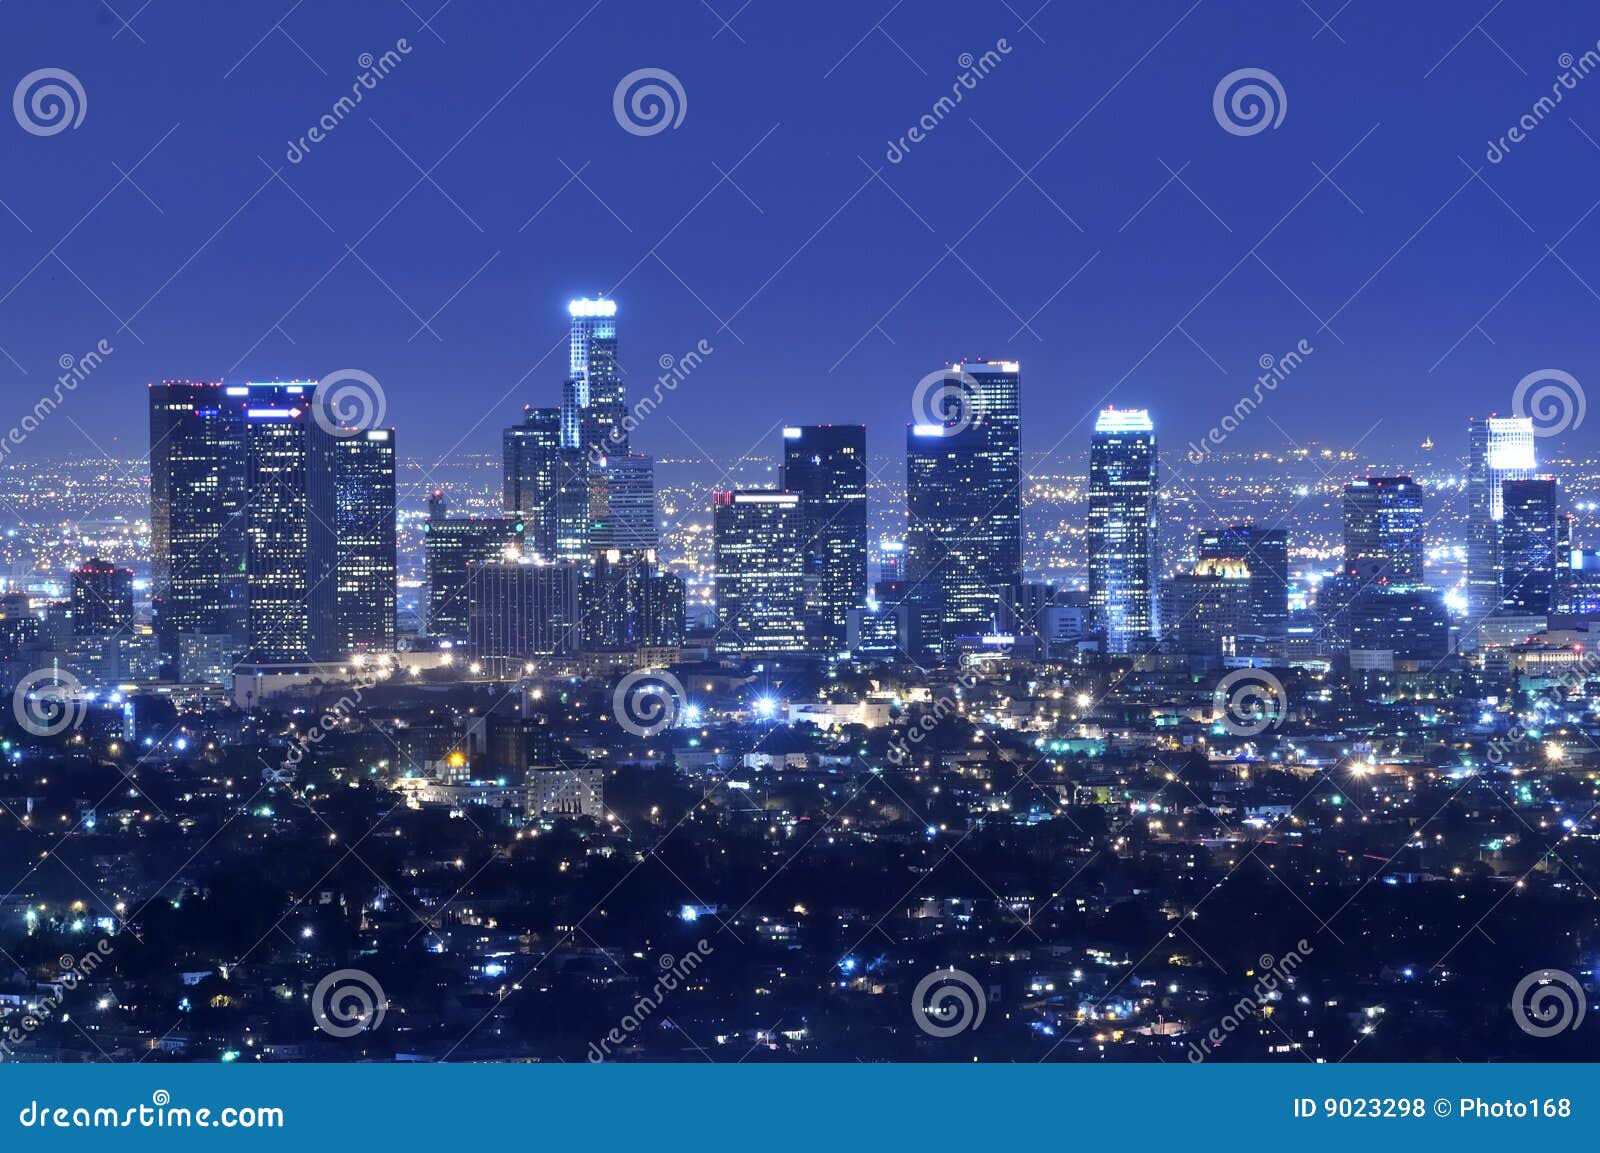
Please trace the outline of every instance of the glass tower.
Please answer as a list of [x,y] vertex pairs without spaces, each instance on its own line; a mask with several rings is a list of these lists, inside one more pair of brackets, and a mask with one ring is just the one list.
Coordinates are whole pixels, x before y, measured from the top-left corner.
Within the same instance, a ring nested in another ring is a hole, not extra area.
[[804,548],[808,583],[807,646],[818,653],[838,653],[846,647],[848,611],[864,606],[867,589],[867,501],[866,428],[861,425],[828,425],[784,428],[782,488],[799,495],[806,523]]
[[1560,564],[1563,548],[1571,555],[1567,524],[1559,509],[1558,483],[1554,478],[1542,477],[1523,480],[1506,480],[1502,487],[1502,516],[1500,522],[1500,611],[1509,614],[1547,615],[1559,608],[1557,593],[1558,570],[1568,567]]
[[393,652],[396,638],[396,517],[394,429],[372,429],[336,440],[333,446],[337,469],[335,507],[338,656],[363,651]]
[[1108,653],[1145,652],[1160,629],[1154,591],[1159,565],[1159,463],[1153,424],[1147,410],[1107,408],[1098,417],[1091,440],[1088,533],[1090,603],[1097,622],[1105,631]]
[[805,611],[804,514],[798,494],[771,490],[717,491],[713,497],[715,590],[717,633],[715,640],[718,651],[736,653],[799,652],[805,649],[804,615]]
[[1424,584],[1424,516],[1421,486],[1410,477],[1364,477],[1346,484],[1343,491],[1344,555],[1345,574],[1366,583],[1397,589],[1415,588]]
[[1499,546],[1499,526],[1503,513],[1503,486],[1506,481],[1531,479],[1537,469],[1532,418],[1491,416],[1487,418],[1472,418],[1469,424],[1468,507],[1468,619],[1463,631],[1463,647],[1474,647],[1478,623],[1499,609],[1501,601]]

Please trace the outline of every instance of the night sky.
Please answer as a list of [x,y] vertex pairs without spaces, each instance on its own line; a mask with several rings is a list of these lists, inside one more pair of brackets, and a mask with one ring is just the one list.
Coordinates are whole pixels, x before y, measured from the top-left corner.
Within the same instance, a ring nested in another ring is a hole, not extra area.
[[[1600,379],[1600,71],[1582,79],[1495,165],[1484,155],[1600,36],[1600,11],[1588,3],[1128,0],[816,3],[770,0],[587,0],[558,4],[416,0],[202,4],[178,0],[13,0],[0,6],[0,76],[7,92],[36,68],[66,69],[87,94],[82,124],[48,136],[0,122],[0,425],[11,425],[52,387],[59,359],[107,341],[116,351],[13,458],[146,451],[145,382],[166,377],[277,379],[359,368],[380,380],[406,457],[493,450],[523,404],[559,402],[567,299],[614,292],[632,395],[645,391],[660,359],[706,343],[716,350],[633,437],[640,451],[726,460],[759,444],[777,453],[777,422],[866,422],[874,455],[899,451],[913,385],[945,360],[984,356],[1022,360],[1026,459],[1080,454],[1101,403],[1149,406],[1167,448],[1200,436],[1251,387],[1259,360],[1307,342],[1314,351],[1229,447],[1321,442],[1410,446],[1429,433],[1464,452],[1467,415],[1510,410],[1513,385],[1539,368]],[[681,124],[650,136],[625,132],[612,112],[617,82],[641,67],[670,71],[686,93]],[[1281,124],[1247,136],[1224,131],[1212,109],[1217,82],[1241,67],[1272,72],[1287,97]],[[411,50],[296,164],[285,153],[402,37]],[[998,62],[895,164],[885,154],[988,49]],[[1597,415],[1566,441],[1593,444]]]

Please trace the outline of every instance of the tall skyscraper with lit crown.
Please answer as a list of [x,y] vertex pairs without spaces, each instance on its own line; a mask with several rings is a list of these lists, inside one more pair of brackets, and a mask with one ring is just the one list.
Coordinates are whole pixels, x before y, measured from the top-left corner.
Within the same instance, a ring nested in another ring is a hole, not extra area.
[[1153,423],[1147,410],[1106,408],[1097,418],[1091,442],[1089,492],[1088,539],[1091,607],[1097,624],[1105,630],[1107,650],[1115,654],[1147,651],[1160,628],[1155,592],[1159,565],[1159,462]]

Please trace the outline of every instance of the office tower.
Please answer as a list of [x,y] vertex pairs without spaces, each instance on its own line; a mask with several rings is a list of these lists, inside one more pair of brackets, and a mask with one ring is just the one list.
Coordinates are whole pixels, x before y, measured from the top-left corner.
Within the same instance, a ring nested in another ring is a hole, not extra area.
[[1197,551],[1199,561],[1239,561],[1249,570],[1251,589],[1249,611],[1239,635],[1260,637],[1271,648],[1284,639],[1288,613],[1288,532],[1282,528],[1265,529],[1250,523],[1205,530],[1198,534]]
[[1570,557],[1568,573],[1569,587],[1566,604],[1563,611],[1575,614],[1600,614],[1600,550],[1591,549],[1581,550],[1570,550]]
[[424,556],[427,585],[427,632],[431,636],[463,643],[469,636],[468,565],[495,562],[522,555],[525,524],[516,518],[447,518],[447,501],[437,492],[430,502],[430,517],[424,531]]
[[1153,424],[1146,410],[1106,408],[1097,419],[1091,443],[1088,536],[1091,606],[1098,625],[1104,630],[1108,653],[1144,652],[1158,632],[1158,609],[1155,603],[1155,578],[1159,570],[1159,463]]
[[336,469],[334,526],[336,539],[337,633],[336,656],[365,651],[389,652],[395,649],[397,584],[396,547],[395,441],[393,429],[370,429],[336,439],[333,447]]
[[[1547,615],[1556,609],[1559,570],[1570,573],[1570,539],[1559,506],[1558,484],[1554,478],[1505,480],[1502,485],[1502,514],[1499,525],[1500,613],[1516,615]],[[1559,564],[1564,542],[1568,556],[1565,565]]]
[[908,429],[906,577],[933,595],[939,605],[942,649],[947,654],[959,647],[959,639],[994,633],[1004,616],[1004,599],[1022,578],[1019,429],[1020,425],[1020,368],[1016,361],[956,363],[947,370],[948,386],[970,394],[968,403],[942,423],[915,424]]
[[1468,618],[1463,631],[1463,647],[1474,647],[1477,624],[1501,606],[1499,547],[1499,525],[1503,513],[1502,490],[1505,481],[1531,479],[1536,469],[1533,420],[1523,417],[1472,418],[1469,424],[1468,506]]
[[93,558],[70,572],[73,633],[80,638],[107,638],[129,632],[134,622],[133,575],[132,569],[120,568],[103,559]]
[[524,559],[467,564],[468,638],[475,657],[521,659],[534,656],[564,655],[577,651],[579,618],[579,569],[573,562],[540,562]]
[[1242,559],[1201,559],[1191,572],[1173,576],[1162,583],[1160,619],[1164,644],[1173,652],[1191,656],[1218,657],[1239,655],[1241,637],[1252,625],[1253,572]]
[[525,545],[533,555],[548,559],[558,556],[558,498],[564,483],[573,480],[568,474],[577,469],[581,480],[581,460],[577,454],[563,451],[561,440],[561,409],[527,406],[522,424],[505,429],[503,436],[504,482],[504,509],[506,517],[520,519],[526,524]]
[[1344,563],[1346,574],[1360,577],[1364,582],[1395,589],[1419,587],[1424,583],[1423,505],[1421,487],[1410,477],[1365,477],[1346,484],[1343,491]]
[[616,302],[608,299],[578,299],[570,302],[569,373],[564,383],[561,416],[562,445],[594,455],[627,454],[628,434],[622,423],[626,412],[625,391],[617,356]]
[[713,496],[714,576],[718,651],[733,653],[799,652],[805,648],[804,615],[805,610],[804,515],[798,494],[772,490],[716,491]]
[[683,644],[685,629],[685,586],[679,577],[659,570],[654,552],[628,553],[613,549],[597,553],[581,584],[582,648],[590,652],[623,651],[646,647],[669,647]]
[[[1439,662],[1449,654],[1449,615],[1440,593],[1425,588],[1383,589],[1371,586],[1356,595],[1348,606],[1349,632],[1348,647],[1355,662],[1355,654],[1390,653],[1378,666],[1397,661]],[[1374,663],[1369,659],[1358,662],[1370,666]]]
[[867,588],[867,499],[866,428],[861,425],[827,425],[784,428],[782,488],[799,495],[804,519],[806,573],[808,581],[807,645],[814,652],[832,654],[845,649],[848,612],[865,604]]
[[153,625],[166,676],[181,675],[178,665],[181,634],[211,637],[215,647],[231,643],[235,652],[242,648],[246,628],[244,428],[237,406],[226,404],[220,382],[167,382],[149,386],[151,498],[151,557]]
[[648,454],[628,454],[589,458],[588,466],[590,526],[589,551],[595,553],[606,551],[640,552],[653,551],[658,543],[655,514],[654,460]]
[[1042,637],[1046,628],[1047,613],[1056,603],[1057,586],[1048,583],[1023,581],[1006,598],[1006,610],[1001,618],[999,632],[1010,636]]
[[260,663],[320,660],[337,656],[337,614],[335,508],[336,469],[333,448],[336,439],[313,418],[311,402],[316,382],[249,383],[224,389],[229,404],[242,413],[248,502],[246,510],[247,660]]

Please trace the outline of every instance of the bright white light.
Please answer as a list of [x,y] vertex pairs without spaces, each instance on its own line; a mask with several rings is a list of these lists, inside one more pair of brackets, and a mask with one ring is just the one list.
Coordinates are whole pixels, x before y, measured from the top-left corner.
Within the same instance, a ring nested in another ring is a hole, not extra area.
[[762,717],[770,717],[774,715],[776,710],[776,703],[772,698],[766,697],[761,697],[755,703],[755,708],[758,715]]
[[570,316],[577,318],[611,317],[616,314],[616,301],[605,299],[577,299],[570,301],[568,307]]

